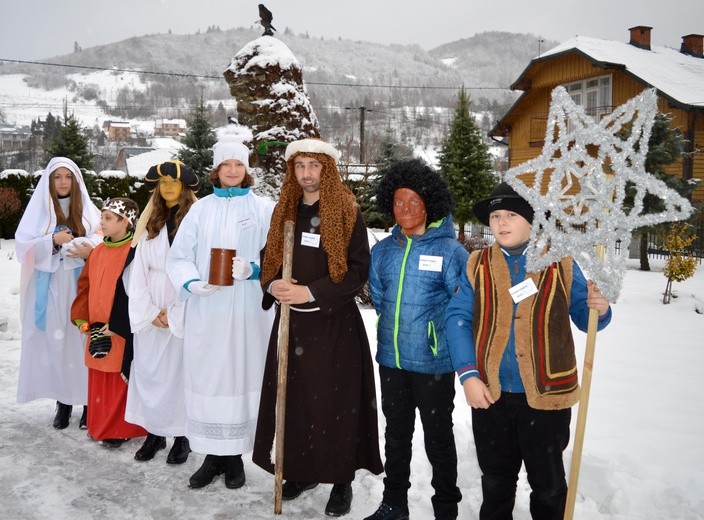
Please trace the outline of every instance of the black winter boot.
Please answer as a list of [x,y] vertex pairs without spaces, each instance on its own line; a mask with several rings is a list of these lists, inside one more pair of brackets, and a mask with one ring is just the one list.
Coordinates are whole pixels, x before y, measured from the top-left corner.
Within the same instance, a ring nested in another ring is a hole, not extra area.
[[134,459],[138,461],[148,461],[154,458],[156,452],[166,447],[165,437],[154,435],[149,432],[141,448],[135,453]]
[[345,515],[350,512],[353,495],[352,490],[351,483],[345,483],[343,484],[334,484],[330,494],[330,497],[325,509],[325,514],[329,516],[339,517]]
[[206,455],[205,459],[199,470],[190,477],[189,482],[189,487],[195,489],[204,487],[211,483],[215,476],[222,474],[224,471],[223,465],[220,457],[215,455]]
[[245,474],[241,455],[237,455],[233,456],[226,456],[222,457],[225,474],[225,484],[228,489],[237,489],[241,487],[245,484]]
[[87,406],[85,405],[83,406],[83,410],[79,423],[79,429],[87,429]]
[[56,409],[56,413],[55,417],[53,421],[53,427],[56,429],[65,429],[69,425],[69,421],[72,411],[72,405],[67,405],[57,401]]
[[304,491],[312,489],[318,486],[318,483],[304,482],[294,481],[288,480],[282,484],[282,500],[292,500],[298,497]]
[[181,464],[186,462],[191,451],[188,439],[184,436],[174,437],[174,443],[166,459],[167,464]]

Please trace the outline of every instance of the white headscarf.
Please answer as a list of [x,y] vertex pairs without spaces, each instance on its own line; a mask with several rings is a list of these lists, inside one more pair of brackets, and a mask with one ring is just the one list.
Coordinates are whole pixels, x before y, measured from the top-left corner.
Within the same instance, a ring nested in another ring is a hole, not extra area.
[[80,169],[73,160],[63,157],[55,157],[50,160],[41,177],[24,212],[15,234],[15,250],[19,261],[24,262],[26,254],[34,247],[33,240],[54,232],[57,220],[54,207],[49,190],[51,173],[62,167],[69,169],[73,175],[73,182],[77,182],[80,190],[83,208],[82,220],[86,231],[86,236],[92,235],[99,229],[100,221],[100,212],[91,200],[85,185]]

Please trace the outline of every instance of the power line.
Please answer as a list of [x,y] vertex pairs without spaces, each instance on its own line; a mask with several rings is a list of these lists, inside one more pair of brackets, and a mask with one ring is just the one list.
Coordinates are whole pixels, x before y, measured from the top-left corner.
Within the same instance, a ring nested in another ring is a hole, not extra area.
[[[201,74],[180,73],[174,72],[153,71],[134,69],[99,67],[95,66],[81,65],[61,64],[46,62],[10,59],[0,58],[0,62],[68,68],[103,71],[124,72],[155,75],[204,79],[221,80],[223,76],[216,76]],[[459,90],[463,86],[458,86],[396,85],[364,84],[304,81],[305,85],[331,86],[358,88],[412,89],[427,90]],[[464,86],[464,90],[511,90],[507,87],[470,87]]]

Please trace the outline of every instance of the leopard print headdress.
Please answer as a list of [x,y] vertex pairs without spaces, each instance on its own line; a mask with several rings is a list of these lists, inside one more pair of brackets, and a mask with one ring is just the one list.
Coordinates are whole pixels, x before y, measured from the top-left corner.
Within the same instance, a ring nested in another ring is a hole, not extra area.
[[302,189],[298,183],[294,172],[293,161],[298,155],[315,158],[322,164],[320,195],[320,227],[322,246],[328,256],[328,267],[331,279],[337,283],[343,280],[348,268],[347,257],[349,244],[358,214],[358,206],[355,198],[351,191],[343,185],[335,159],[326,153],[299,151],[288,157],[286,174],[282,185],[280,198],[274,210],[268,235],[260,282],[264,285],[274,278],[282,267],[283,253],[283,227],[286,220],[296,221],[298,204],[302,197]]

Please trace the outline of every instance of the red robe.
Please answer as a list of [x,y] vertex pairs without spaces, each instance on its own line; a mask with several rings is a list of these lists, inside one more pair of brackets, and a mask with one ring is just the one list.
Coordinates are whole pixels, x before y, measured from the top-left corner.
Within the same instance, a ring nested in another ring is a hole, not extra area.
[[[125,338],[115,334],[111,339],[111,350],[104,358],[93,358],[88,351],[91,336],[87,337],[85,352],[85,363],[88,368],[88,414],[87,421],[88,433],[94,440],[113,439],[124,439],[142,436],[148,434],[142,427],[124,421],[124,416],[128,386],[120,374],[125,348]],[[100,322],[109,324],[118,282],[123,270],[131,245],[131,234],[130,239],[115,243],[105,242],[97,246],[91,253],[78,280],[78,290],[71,309],[71,319],[75,324],[78,319],[91,323]]]

